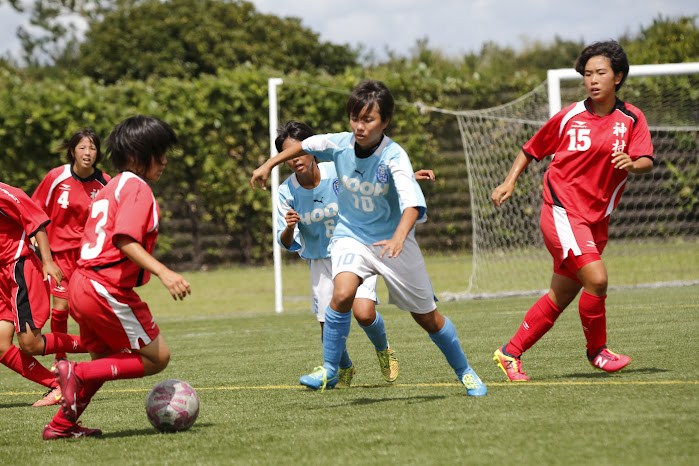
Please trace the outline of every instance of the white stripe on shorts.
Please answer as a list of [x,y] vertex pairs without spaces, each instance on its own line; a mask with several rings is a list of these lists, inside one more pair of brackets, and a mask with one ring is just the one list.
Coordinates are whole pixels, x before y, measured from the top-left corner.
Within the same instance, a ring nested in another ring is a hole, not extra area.
[[151,340],[129,306],[118,301],[108,292],[104,286],[94,280],[90,280],[96,292],[106,300],[119,320],[129,340],[132,349],[140,349],[141,347],[139,340],[143,341],[144,345],[150,344]]
[[581,255],[581,250],[577,243],[565,209],[562,207],[554,205],[553,208],[553,214],[556,231],[563,250],[563,259],[567,259],[568,251],[572,250],[574,255],[577,256]]

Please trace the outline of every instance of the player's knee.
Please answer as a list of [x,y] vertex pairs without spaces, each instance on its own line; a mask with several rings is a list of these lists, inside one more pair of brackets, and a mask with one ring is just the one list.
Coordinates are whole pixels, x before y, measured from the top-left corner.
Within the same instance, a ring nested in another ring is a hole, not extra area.
[[32,338],[28,337],[24,338],[18,337],[19,346],[24,352],[29,354],[33,356],[39,355],[43,355],[45,344],[43,339],[40,335],[38,338]]

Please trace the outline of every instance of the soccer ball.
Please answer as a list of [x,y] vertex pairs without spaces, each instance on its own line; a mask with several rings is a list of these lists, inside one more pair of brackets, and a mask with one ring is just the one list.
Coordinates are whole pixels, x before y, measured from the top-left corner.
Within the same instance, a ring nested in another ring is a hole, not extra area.
[[167,379],[155,385],[148,395],[145,404],[147,416],[151,424],[158,430],[162,432],[174,432],[187,430],[194,424],[199,412],[199,399],[194,389],[186,382],[174,379]]

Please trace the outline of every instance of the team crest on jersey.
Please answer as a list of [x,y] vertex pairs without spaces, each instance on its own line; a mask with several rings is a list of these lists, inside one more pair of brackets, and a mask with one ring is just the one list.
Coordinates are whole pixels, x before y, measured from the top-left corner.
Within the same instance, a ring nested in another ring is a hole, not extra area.
[[339,180],[337,179],[336,178],[333,182],[332,186],[333,192],[337,195],[339,191]]
[[383,184],[387,183],[388,179],[388,170],[385,164],[384,165],[383,163],[378,165],[376,175],[378,181]]

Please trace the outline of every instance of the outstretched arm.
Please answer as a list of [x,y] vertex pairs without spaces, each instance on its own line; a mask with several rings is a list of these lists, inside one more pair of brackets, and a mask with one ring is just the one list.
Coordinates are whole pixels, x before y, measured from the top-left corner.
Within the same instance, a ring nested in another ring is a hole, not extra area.
[[273,168],[282,163],[303,154],[302,142],[295,144],[284,150],[268,160],[254,171],[250,183],[253,190],[258,186],[264,190],[266,190],[266,182]]
[[505,180],[502,184],[495,188],[491,195],[491,199],[494,205],[498,207],[512,195],[517,180],[520,175],[533,159],[520,150],[510,171]]

